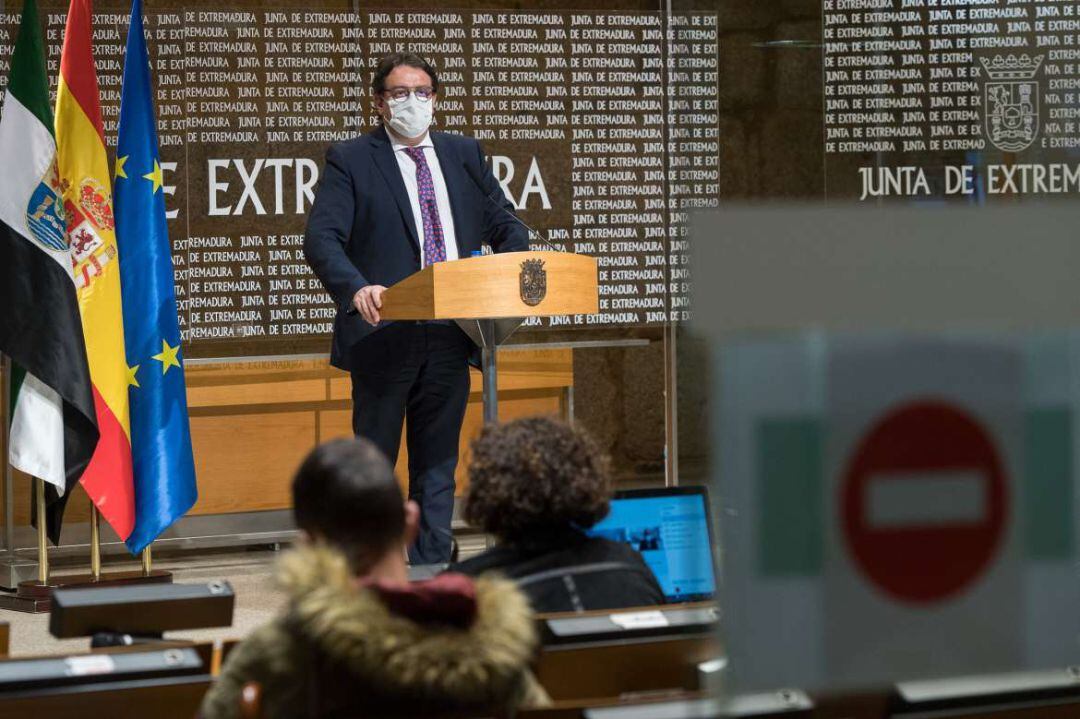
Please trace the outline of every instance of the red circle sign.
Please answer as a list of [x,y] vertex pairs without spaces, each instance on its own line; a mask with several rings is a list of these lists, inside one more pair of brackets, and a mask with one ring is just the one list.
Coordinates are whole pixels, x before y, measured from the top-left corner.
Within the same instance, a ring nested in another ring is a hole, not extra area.
[[841,482],[841,519],[843,536],[859,570],[877,587],[895,599],[913,603],[932,603],[946,599],[970,587],[991,564],[1004,534],[1007,497],[1006,481],[1001,460],[989,435],[975,418],[948,403],[930,400],[905,404],[884,415],[861,440]]

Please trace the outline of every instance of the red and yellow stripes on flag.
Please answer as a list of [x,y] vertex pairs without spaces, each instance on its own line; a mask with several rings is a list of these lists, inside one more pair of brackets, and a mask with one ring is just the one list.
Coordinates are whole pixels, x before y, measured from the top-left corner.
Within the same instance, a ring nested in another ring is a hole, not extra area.
[[128,378],[124,341],[120,275],[110,180],[101,117],[97,77],[91,48],[92,0],[71,0],[63,45],[55,119],[58,171],[64,200],[76,285],[100,434],[99,444],[81,481],[90,498],[122,540],[127,538],[134,526],[134,498],[128,398]]

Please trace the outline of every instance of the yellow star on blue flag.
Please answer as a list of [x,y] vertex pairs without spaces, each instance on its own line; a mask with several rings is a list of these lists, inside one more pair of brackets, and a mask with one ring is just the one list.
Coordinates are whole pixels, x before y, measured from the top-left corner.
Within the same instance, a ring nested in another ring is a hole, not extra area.
[[162,374],[164,375],[171,366],[182,367],[177,356],[180,348],[179,343],[174,347],[170,346],[163,338],[162,343],[162,351],[158,354],[152,356],[152,358],[162,363]]
[[[114,204],[117,242],[122,259],[120,271],[129,385],[130,428],[135,502],[135,526],[125,541],[130,552],[137,554],[191,508],[198,500],[181,352],[181,341],[174,285],[174,271],[166,217],[148,54],[144,38],[142,0],[133,0],[127,41],[117,142],[115,177],[127,179],[115,183]],[[140,366],[152,361],[160,362],[161,373],[149,368],[135,378]]]
[[153,170],[149,173],[142,176],[143,178],[151,181],[153,188],[152,192],[155,193],[159,190],[162,185],[162,170],[156,157],[153,163]]

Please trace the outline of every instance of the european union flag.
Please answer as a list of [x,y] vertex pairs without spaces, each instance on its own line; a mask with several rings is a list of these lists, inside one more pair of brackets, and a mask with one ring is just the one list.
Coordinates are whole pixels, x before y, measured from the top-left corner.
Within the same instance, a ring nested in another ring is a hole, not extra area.
[[141,0],[134,0],[126,47],[114,182],[114,201],[121,274],[125,339],[128,371],[135,502],[135,525],[125,543],[131,552],[137,554],[194,505],[197,496],[176,303],[171,249],[168,237],[148,55],[144,37]]

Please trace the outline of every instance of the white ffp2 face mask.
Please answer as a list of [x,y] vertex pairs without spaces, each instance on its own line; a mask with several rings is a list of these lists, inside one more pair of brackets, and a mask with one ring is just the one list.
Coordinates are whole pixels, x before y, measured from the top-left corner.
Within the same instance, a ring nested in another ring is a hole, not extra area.
[[418,99],[413,93],[400,100],[387,100],[390,111],[390,118],[387,123],[389,127],[402,137],[411,139],[421,136],[430,126],[433,114],[433,98],[425,102]]

